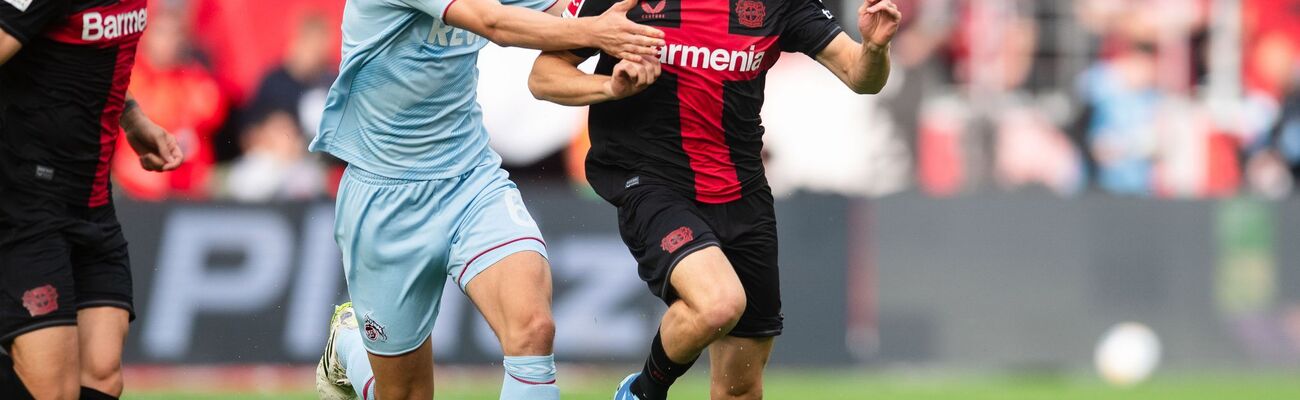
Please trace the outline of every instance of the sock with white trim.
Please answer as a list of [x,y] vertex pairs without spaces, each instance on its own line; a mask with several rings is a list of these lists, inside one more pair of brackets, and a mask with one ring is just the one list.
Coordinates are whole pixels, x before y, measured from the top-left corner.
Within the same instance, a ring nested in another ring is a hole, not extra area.
[[372,368],[359,331],[350,330],[338,332],[335,338],[335,350],[339,360],[345,367],[347,376],[355,391],[362,400],[375,400]]
[[500,400],[560,400],[560,392],[556,382],[557,370],[553,355],[545,356],[504,356],[503,364],[505,371],[501,393]]

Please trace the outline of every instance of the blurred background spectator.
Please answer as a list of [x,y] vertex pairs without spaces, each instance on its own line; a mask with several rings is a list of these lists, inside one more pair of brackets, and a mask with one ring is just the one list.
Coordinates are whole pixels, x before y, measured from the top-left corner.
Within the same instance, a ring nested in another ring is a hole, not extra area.
[[272,69],[261,81],[255,94],[250,103],[248,112],[255,116],[264,116],[275,111],[284,111],[289,113],[299,125],[300,131],[310,138],[314,137],[322,115],[328,90],[334,79],[333,50],[330,31],[336,28],[329,24],[322,15],[308,14],[301,19],[288,46],[287,54],[281,64]]
[[210,177],[214,166],[213,135],[228,116],[226,99],[209,70],[199,62],[190,45],[190,28],[180,3],[162,3],[151,6],[148,33],[143,37],[139,60],[133,71],[131,92],[138,100],[143,111],[161,126],[174,133],[186,156],[185,162],[175,171],[159,174],[143,171],[138,160],[125,141],[118,141],[118,157],[114,157],[113,176],[124,193],[136,199],[154,201],[175,198],[201,200],[208,198]]
[[234,200],[249,202],[277,200],[309,200],[321,196],[325,185],[325,172],[317,157],[310,156],[306,149],[308,141],[300,127],[299,121],[288,111],[275,110],[264,114],[250,125],[244,132],[241,138],[242,155],[233,161],[225,184],[224,193]]

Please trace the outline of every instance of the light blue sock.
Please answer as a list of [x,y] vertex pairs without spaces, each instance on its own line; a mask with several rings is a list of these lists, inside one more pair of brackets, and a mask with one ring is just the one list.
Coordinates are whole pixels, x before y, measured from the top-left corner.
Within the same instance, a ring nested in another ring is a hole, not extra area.
[[346,369],[346,374],[358,396],[363,400],[375,400],[374,391],[373,372],[359,331],[352,330],[346,331],[340,330],[335,337],[335,350],[340,361]]
[[560,392],[556,382],[557,371],[553,355],[545,356],[508,356],[504,357],[503,365],[505,370],[500,400],[560,400]]

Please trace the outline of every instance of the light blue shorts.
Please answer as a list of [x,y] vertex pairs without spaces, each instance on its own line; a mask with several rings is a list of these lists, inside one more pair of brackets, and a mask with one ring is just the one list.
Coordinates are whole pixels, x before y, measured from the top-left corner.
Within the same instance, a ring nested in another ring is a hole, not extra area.
[[394,179],[373,174],[355,167],[348,167],[341,181],[337,199],[335,236],[342,253],[349,294],[354,305],[366,348],[372,353],[382,355],[400,355],[416,349],[430,336],[438,311],[445,282],[449,276],[463,290],[475,276],[507,256],[518,252],[533,251],[546,256],[544,243],[537,226],[525,207],[517,187],[496,163],[478,166],[464,175],[448,179],[424,181]]

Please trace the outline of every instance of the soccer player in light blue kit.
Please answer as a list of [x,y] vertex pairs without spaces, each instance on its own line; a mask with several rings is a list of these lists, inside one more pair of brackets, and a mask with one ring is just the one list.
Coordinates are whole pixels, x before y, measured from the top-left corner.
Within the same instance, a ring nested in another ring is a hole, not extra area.
[[624,16],[637,0],[627,0],[599,17],[566,20],[541,12],[560,13],[555,0],[449,0],[347,0],[343,25],[343,58],[338,79],[331,87],[318,137],[310,145],[311,150],[329,153],[349,163],[338,192],[335,235],[342,253],[351,303],[336,308],[328,344],[318,372],[317,390],[323,399],[430,399],[433,395],[433,362],[429,339],[447,277],[470,297],[498,337],[505,355],[501,400],[558,400],[552,347],[554,328],[550,313],[551,281],[544,243],[515,186],[500,167],[500,157],[490,149],[476,97],[478,51],[490,40],[499,44],[547,50],[596,47],[629,60],[646,62],[663,43],[661,31],[631,23]]

